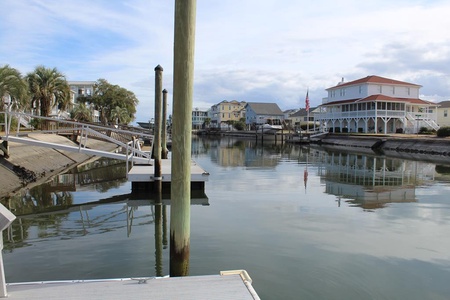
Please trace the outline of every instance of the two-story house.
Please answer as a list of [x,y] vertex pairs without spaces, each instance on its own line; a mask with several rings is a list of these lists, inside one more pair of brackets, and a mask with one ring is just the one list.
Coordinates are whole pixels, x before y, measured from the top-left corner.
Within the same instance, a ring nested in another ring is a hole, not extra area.
[[212,106],[210,111],[211,121],[211,127],[218,128],[223,128],[221,127],[227,128],[229,121],[238,121],[242,118],[245,118],[245,109],[246,102],[242,101],[240,102],[235,100],[229,101],[225,100]]
[[280,126],[284,119],[284,114],[283,112],[276,103],[264,103],[250,102],[245,105],[246,115],[246,125],[248,129],[255,130],[259,126],[264,124],[268,124],[270,123],[274,125],[279,124]]
[[446,100],[448,101],[443,101],[438,103],[439,106],[437,110],[438,110],[437,115],[437,124],[441,127],[450,127],[450,101]]
[[202,129],[205,124],[206,121],[209,117],[209,110],[204,110],[197,108],[195,108],[192,112],[192,128],[195,129]]
[[437,104],[419,98],[420,85],[400,81],[374,75],[348,82],[341,81],[337,85],[327,89],[328,97],[323,99],[322,105],[319,106],[319,111],[315,113],[315,120],[328,131],[333,132],[394,133],[398,132],[415,133],[422,127],[438,129],[437,120]]

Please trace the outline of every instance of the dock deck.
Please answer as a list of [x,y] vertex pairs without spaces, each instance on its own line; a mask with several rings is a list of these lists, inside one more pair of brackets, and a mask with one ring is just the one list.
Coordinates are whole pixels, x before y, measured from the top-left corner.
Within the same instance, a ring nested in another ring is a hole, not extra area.
[[[150,183],[154,182],[154,165],[134,165],[128,173],[128,181],[132,183],[132,190],[144,190],[149,188],[149,186],[151,190],[151,185]],[[194,161],[191,161],[191,185],[193,189],[198,190],[204,189],[204,183],[208,181],[209,173],[206,171]],[[163,186],[169,186],[172,180],[171,165],[171,159],[161,159],[161,166],[162,182]]]
[[99,300],[106,299],[110,300],[127,299],[151,299],[155,300],[164,299],[191,299],[195,300],[212,299],[234,299],[249,300],[260,299],[256,292],[252,287],[251,280],[247,273],[243,270],[227,271],[223,272],[219,275],[214,275],[183,277],[143,278],[136,278],[100,280],[45,282],[23,283],[7,284],[8,298],[16,300],[23,299],[63,299],[67,300],[92,299]]

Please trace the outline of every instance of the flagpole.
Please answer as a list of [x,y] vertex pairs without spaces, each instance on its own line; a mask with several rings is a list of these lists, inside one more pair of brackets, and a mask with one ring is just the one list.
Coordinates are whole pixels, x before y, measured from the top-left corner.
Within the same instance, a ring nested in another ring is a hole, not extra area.
[[309,98],[309,89],[308,87],[306,96],[305,101],[305,108],[307,112],[307,129],[306,133],[309,134],[309,111],[310,107]]

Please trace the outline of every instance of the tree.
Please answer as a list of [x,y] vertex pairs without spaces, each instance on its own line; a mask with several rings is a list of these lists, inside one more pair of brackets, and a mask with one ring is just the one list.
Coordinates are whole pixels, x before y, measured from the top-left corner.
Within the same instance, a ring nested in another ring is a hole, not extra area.
[[11,97],[11,103],[13,109],[26,109],[28,102],[28,92],[27,85],[19,71],[13,68],[12,69],[9,65],[5,65],[0,68],[0,108],[3,108],[4,101],[4,97]]
[[111,110],[110,115],[110,120],[113,121],[114,119],[115,124],[126,124],[130,122],[130,117],[126,108],[122,108],[118,106],[115,107],[115,108]]
[[127,123],[133,120],[136,112],[136,107],[139,102],[134,93],[119,86],[110,84],[106,79],[98,79],[94,87],[94,93],[90,101],[100,113],[100,120],[104,125],[111,121],[123,123]]
[[31,106],[40,111],[40,115],[45,117],[49,116],[52,108],[58,106],[61,110],[65,110],[70,105],[70,88],[64,75],[55,68],[46,68],[43,66],[39,66],[32,72],[27,74],[26,78],[32,98],[31,101]]
[[205,118],[204,122],[204,126],[207,128],[209,128],[211,122],[211,118],[207,117],[209,118]]
[[77,105],[74,108],[71,112],[71,118],[72,118],[78,121],[91,122],[92,122],[92,113],[90,109],[85,105],[86,104],[82,102]]

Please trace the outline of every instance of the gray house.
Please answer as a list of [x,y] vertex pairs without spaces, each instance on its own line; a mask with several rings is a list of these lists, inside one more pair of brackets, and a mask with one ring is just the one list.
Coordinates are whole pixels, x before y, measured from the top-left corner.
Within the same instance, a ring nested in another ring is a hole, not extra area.
[[247,129],[255,129],[259,125],[265,124],[272,120],[279,120],[281,124],[284,120],[284,114],[283,112],[276,103],[266,103],[248,102],[245,107],[246,113],[246,123]]

